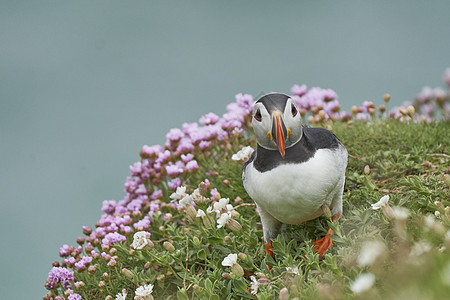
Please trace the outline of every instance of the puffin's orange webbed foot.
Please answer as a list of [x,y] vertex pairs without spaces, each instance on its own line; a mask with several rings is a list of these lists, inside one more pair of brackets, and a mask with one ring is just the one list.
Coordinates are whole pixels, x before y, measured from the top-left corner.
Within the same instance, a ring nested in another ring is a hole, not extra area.
[[[272,242],[268,242],[270,243],[264,243],[266,254],[268,254],[273,258],[274,258],[274,254],[272,250],[271,250],[273,247]],[[272,268],[271,266],[267,265],[267,266],[269,270],[269,272]]]
[[[324,237],[312,243],[311,245],[315,246],[313,250],[319,254],[320,261],[324,258],[325,252],[332,247],[332,240],[330,236],[335,234],[333,230],[330,228]],[[332,217],[332,221],[334,222],[340,218],[340,214],[338,213]]]
[[271,249],[273,248],[272,242],[268,242],[270,243],[264,243],[266,254],[269,254],[273,259],[274,257],[274,255]]
[[330,228],[324,237],[312,243],[311,245],[315,246],[314,249],[314,251],[318,253],[320,259],[323,259],[326,251],[331,248],[332,244],[332,239],[331,241],[330,235],[333,235],[334,233],[335,232],[331,229]]

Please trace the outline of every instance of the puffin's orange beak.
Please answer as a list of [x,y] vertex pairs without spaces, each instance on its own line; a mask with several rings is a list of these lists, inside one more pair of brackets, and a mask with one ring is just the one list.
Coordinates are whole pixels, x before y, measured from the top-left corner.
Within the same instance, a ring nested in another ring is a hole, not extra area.
[[283,159],[285,156],[285,141],[287,137],[286,137],[288,133],[283,121],[281,117],[281,113],[276,111],[273,115],[273,119],[272,134],[271,132],[272,137],[274,137],[278,147],[278,149]]
[[275,116],[276,124],[276,136],[278,147],[280,153],[283,158],[285,157],[285,138],[283,133],[283,129],[281,124],[279,115],[277,115]]

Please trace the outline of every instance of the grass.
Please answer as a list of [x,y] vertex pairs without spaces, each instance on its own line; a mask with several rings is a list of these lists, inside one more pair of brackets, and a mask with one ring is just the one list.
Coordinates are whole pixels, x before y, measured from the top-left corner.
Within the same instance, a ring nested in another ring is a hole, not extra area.
[[[74,290],[86,299],[104,299],[125,289],[131,294],[141,283],[154,283],[153,298],[159,299],[319,299],[445,299],[450,293],[450,215],[449,207],[450,139],[450,123],[407,123],[394,120],[376,120],[371,122],[333,123],[332,130],[347,148],[350,156],[346,174],[343,218],[334,224],[322,217],[296,226],[288,225],[273,243],[275,258],[266,255],[263,247],[261,225],[253,203],[242,186],[241,165],[230,158],[243,146],[256,146],[252,134],[217,144],[210,153],[197,152],[195,156],[201,168],[186,179],[189,193],[193,191],[206,177],[220,193],[221,197],[228,198],[235,208],[234,218],[243,228],[234,232],[229,226],[216,228],[214,214],[206,216],[213,225],[207,226],[207,220],[188,216],[186,210],[178,211],[165,207],[162,216],[155,215],[150,231],[155,245],[152,250],[134,250],[130,248],[132,236],[126,242],[116,244],[113,253],[119,257],[117,266],[109,267],[99,258],[94,272],[76,272],[76,280],[85,282],[85,286]],[[406,208],[409,212],[407,219],[386,217],[381,210],[372,210],[371,205],[385,195],[390,195],[390,206]],[[310,244],[324,235],[330,225],[335,230],[334,245],[321,262]],[[380,247],[371,263],[363,264],[357,260],[368,241],[377,242]],[[240,255],[237,261],[244,271],[243,277],[229,267],[222,266],[221,261],[232,252]],[[376,280],[364,291],[355,291],[354,283],[361,274],[371,274]],[[260,283],[255,296],[250,293],[251,275]],[[197,202],[196,208],[205,210],[211,203],[210,197]],[[298,274],[287,272],[288,268],[298,267]],[[121,272],[124,268],[131,271],[132,276],[126,276]],[[163,246],[165,242],[170,242],[174,249]],[[167,213],[171,213],[171,218],[162,218]],[[101,280],[106,286],[98,287]]]

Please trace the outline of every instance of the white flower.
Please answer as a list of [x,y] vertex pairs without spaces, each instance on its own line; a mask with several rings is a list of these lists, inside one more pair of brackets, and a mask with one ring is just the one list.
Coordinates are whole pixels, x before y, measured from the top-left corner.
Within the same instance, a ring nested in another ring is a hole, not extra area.
[[292,273],[296,275],[300,275],[300,273],[298,267],[293,267],[295,268],[290,267],[286,267],[286,271],[289,273]]
[[179,201],[178,205],[182,207],[186,207],[186,205],[190,204],[192,201],[192,197],[190,195],[186,195],[186,196],[182,198],[183,199]]
[[191,196],[194,201],[198,201],[201,200],[202,197],[199,191],[199,188],[195,189],[191,195]]
[[153,285],[152,284],[148,284],[148,285],[141,286],[136,289],[135,291],[135,295],[140,296],[145,298],[147,296],[151,295],[153,289]]
[[226,207],[226,206],[229,202],[229,198],[221,198],[218,202],[214,203],[213,208],[213,210],[217,212],[218,213],[220,213],[222,209]]
[[138,250],[142,249],[148,244],[147,233],[146,231],[138,231],[133,235],[133,239],[132,246],[134,249]]
[[197,217],[206,217],[206,215],[204,211],[200,209],[198,209],[197,213]]
[[244,160],[248,160],[253,151],[254,151],[252,147],[248,146],[243,148],[235,154],[232,155],[232,160],[239,161]]
[[224,258],[222,262],[222,266],[226,266],[231,267],[232,265],[237,263],[237,254],[229,254],[228,256]]
[[208,214],[211,214],[213,211],[212,207],[208,207],[206,211]]
[[231,218],[231,213],[230,213],[226,212],[228,213],[224,213],[219,217],[221,218],[217,219],[217,224],[218,222],[217,228],[220,228],[226,225],[226,224]]
[[387,195],[383,196],[377,203],[370,205],[373,207],[371,208],[375,210],[379,209],[388,204],[389,199],[389,195]]
[[250,276],[251,281],[252,279],[251,286],[251,293],[252,295],[256,295],[257,292],[259,287],[259,283],[257,279],[253,276]]
[[429,252],[432,248],[430,244],[427,243],[422,241],[423,242],[417,242],[412,248],[410,254],[411,257],[418,257],[425,253]]
[[361,250],[357,259],[357,262],[359,266],[369,266],[373,264],[377,259],[377,258],[383,254],[385,250],[385,246],[382,242],[378,241],[371,241],[363,244]]
[[118,293],[116,296],[115,300],[125,300],[127,295],[126,291],[122,291],[122,293]]
[[350,289],[356,294],[358,294],[364,292],[368,290],[372,287],[375,282],[375,276],[371,273],[366,273],[358,276],[355,281],[351,284]]
[[233,210],[233,206],[231,204],[227,204],[226,207],[225,207],[228,212],[231,212],[229,211]]
[[434,217],[431,215],[427,215],[424,220],[425,220],[425,225],[430,228],[434,226],[436,224],[435,217]]
[[170,197],[173,200],[178,200],[183,198],[186,194],[186,186],[180,186],[179,188],[178,186],[176,192],[171,194]]
[[401,207],[393,207],[393,210],[394,218],[398,220],[406,220],[409,216],[410,212],[407,208]]

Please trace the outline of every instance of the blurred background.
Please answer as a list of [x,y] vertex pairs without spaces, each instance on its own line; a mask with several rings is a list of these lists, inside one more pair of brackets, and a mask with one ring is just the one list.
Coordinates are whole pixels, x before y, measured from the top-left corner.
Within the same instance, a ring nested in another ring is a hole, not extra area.
[[0,3],[0,154],[1,232],[0,281],[3,299],[40,299],[46,292],[44,285],[52,262],[59,259],[57,250],[64,244],[75,245],[76,238],[82,235],[82,225],[93,226],[100,217],[102,200],[123,199],[123,183],[129,172],[128,166],[138,160],[142,145],[164,144],[166,132],[184,122],[194,122],[209,111],[221,115],[237,93],[249,93],[255,96],[272,91],[289,92],[293,83],[336,90],[345,111],[367,99],[381,105],[384,93],[392,94],[391,107],[413,99],[423,86],[443,86],[441,79],[445,68],[450,66],[450,1],[285,1],[283,5],[270,1],[160,1],[4,1]]

